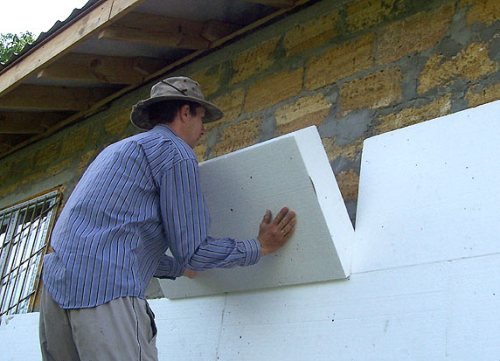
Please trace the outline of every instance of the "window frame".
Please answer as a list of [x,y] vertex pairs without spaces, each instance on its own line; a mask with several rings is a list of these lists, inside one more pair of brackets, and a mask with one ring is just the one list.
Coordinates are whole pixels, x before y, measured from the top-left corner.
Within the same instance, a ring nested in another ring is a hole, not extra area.
[[34,310],[39,285],[44,256],[50,247],[50,236],[57,217],[62,198],[62,188],[57,188],[48,191],[16,204],[0,209],[0,317],[7,315],[30,312]]

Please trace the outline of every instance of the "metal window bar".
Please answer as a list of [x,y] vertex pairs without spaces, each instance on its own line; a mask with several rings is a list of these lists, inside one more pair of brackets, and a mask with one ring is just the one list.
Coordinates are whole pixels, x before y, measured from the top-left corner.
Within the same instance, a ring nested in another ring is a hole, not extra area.
[[35,296],[39,282],[42,258],[47,249],[49,236],[55,217],[55,211],[60,199],[60,192],[54,191],[37,198],[9,208],[0,212],[0,315],[27,312],[33,308]]

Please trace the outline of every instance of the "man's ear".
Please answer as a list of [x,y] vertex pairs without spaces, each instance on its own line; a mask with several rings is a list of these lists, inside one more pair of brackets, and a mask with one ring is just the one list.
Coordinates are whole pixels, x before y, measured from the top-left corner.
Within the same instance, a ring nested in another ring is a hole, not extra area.
[[179,108],[179,112],[180,118],[183,122],[188,120],[189,118],[190,113],[190,109],[189,105],[185,104]]

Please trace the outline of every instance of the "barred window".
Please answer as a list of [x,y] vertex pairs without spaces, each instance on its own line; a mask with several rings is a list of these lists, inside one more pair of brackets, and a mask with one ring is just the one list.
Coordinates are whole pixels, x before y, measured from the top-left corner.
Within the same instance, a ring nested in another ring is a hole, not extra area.
[[61,194],[59,191],[52,191],[41,196],[0,211],[0,316],[8,314],[25,313],[33,309],[37,289],[39,282],[42,259],[48,247],[48,240],[53,224]]

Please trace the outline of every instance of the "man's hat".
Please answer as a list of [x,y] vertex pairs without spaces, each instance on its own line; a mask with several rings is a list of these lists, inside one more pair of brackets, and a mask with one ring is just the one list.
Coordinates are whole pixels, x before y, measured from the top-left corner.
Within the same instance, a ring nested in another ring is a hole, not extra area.
[[204,107],[206,111],[204,119],[204,123],[210,122],[222,118],[223,112],[213,104],[205,100],[200,87],[199,83],[187,77],[172,77],[163,80],[154,85],[151,89],[151,94],[150,98],[140,101],[133,106],[130,118],[133,124],[140,129],[144,130],[148,130],[152,128],[157,124],[150,119],[148,109],[150,105],[160,102],[175,100],[184,100],[197,103]]

